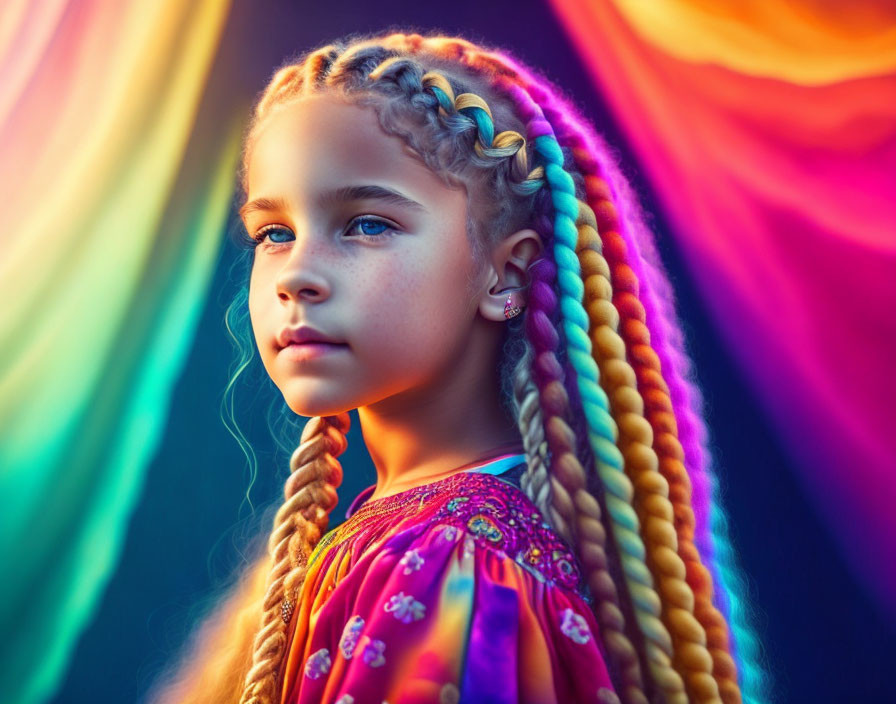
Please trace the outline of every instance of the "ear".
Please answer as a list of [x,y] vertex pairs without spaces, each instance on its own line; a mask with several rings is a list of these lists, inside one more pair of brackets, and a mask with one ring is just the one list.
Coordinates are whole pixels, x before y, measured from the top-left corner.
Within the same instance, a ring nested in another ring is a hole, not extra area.
[[515,303],[523,305],[527,302],[529,278],[527,269],[543,249],[542,242],[537,232],[532,229],[522,229],[510,235],[497,244],[491,253],[490,265],[487,269],[487,283],[479,302],[479,312],[485,319],[503,322],[505,320],[504,309],[508,296],[514,293]]

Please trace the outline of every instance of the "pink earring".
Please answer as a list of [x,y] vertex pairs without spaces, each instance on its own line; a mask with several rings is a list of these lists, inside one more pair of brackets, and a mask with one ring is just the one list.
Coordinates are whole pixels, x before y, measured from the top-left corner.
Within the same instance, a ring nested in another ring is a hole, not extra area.
[[509,319],[514,317],[522,311],[524,306],[515,304],[513,301],[514,294],[510,294],[508,297],[504,307],[504,311],[505,319]]

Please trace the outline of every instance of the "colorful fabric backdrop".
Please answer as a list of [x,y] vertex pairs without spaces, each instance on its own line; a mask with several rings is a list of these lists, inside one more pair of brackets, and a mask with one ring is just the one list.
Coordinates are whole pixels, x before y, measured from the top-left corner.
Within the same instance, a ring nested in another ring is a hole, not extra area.
[[831,3],[809,0],[786,3],[719,3],[703,0],[582,2],[552,0],[553,6],[635,150],[668,219],[679,250],[719,330],[798,469],[803,486],[838,543],[844,557],[881,605],[896,615],[896,523],[891,509],[896,503],[896,409],[896,373],[896,177],[896,6],[888,2]]
[[[241,133],[253,93],[232,88],[205,115],[199,111],[231,8],[230,2],[9,0],[0,5],[0,212],[0,548],[6,567],[0,591],[0,688],[4,701],[35,704],[51,697],[118,564],[131,515],[169,414],[169,404],[220,259]],[[894,383],[896,217],[896,9],[883,1],[842,4],[811,2],[730,4],[676,0],[656,4],[626,0],[573,3],[550,0],[652,182],[680,252],[720,331],[795,460],[805,487],[848,560],[881,602],[896,612],[896,566],[896,531],[889,513],[894,502]],[[234,41],[226,48],[238,68],[254,59],[274,68],[260,45]],[[337,32],[308,22],[294,50]],[[276,21],[258,12],[257,23]]]
[[229,3],[143,0],[128,3],[20,0],[0,4],[0,187],[5,205],[0,211],[0,370],[0,502],[0,552],[5,564],[0,594],[0,630],[3,634],[0,682],[4,702],[40,703],[53,693],[79,635],[90,622],[105,585],[116,567],[129,518],[166,420],[169,396],[181,369],[216,261],[230,201],[240,126],[236,110],[219,125],[205,125],[207,141],[192,140],[197,109]]

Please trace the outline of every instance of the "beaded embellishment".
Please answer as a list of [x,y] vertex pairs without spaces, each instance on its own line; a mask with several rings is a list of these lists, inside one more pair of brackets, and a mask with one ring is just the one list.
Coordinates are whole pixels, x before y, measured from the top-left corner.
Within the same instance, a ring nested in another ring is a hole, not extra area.
[[553,585],[558,584],[574,590],[579,587],[581,575],[574,556],[567,545],[544,520],[539,510],[522,491],[500,480],[487,479],[485,475],[467,478],[468,483],[463,486],[464,492],[445,503],[433,518],[436,523],[447,523],[466,531],[477,543],[496,549],[499,553],[508,555],[540,581]]
[[[586,591],[577,562],[569,547],[544,520],[538,508],[521,489],[495,476],[483,473],[458,473],[441,480],[364,504],[347,520],[323,536],[309,559],[309,565],[317,561],[329,546],[342,544],[356,535],[364,534],[366,544],[371,544],[395,527],[395,521],[422,522],[441,530],[444,538],[455,539],[457,531],[471,540],[468,551],[476,544],[490,547],[500,554],[509,556],[541,582],[577,590],[583,595]],[[417,557],[412,553],[404,556],[401,565],[403,571],[416,569]],[[452,497],[446,501],[437,500],[447,496]]]

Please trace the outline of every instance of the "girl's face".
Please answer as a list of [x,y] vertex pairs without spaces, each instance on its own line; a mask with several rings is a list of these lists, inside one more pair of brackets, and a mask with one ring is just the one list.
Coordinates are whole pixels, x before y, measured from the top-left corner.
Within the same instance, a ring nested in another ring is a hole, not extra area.
[[[249,290],[249,310],[255,338],[264,367],[294,413],[305,416],[333,414],[388,399],[426,402],[427,390],[436,392],[463,356],[477,313],[480,284],[466,232],[467,195],[464,189],[447,187],[399,138],[383,132],[372,108],[360,107],[334,95],[318,94],[276,111],[261,127],[248,164],[248,199],[241,212],[248,234],[261,240],[255,251]],[[308,325],[340,345],[283,347],[278,339],[284,329]]]

